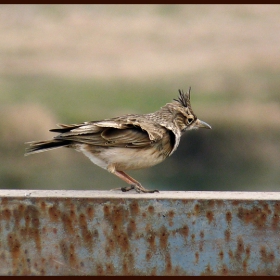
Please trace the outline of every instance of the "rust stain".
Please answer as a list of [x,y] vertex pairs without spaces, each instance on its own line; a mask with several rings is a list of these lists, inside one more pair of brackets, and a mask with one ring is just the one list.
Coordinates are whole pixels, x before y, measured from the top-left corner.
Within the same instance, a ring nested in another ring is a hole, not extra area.
[[[104,213],[105,218],[109,221],[109,224],[112,228],[112,233],[106,232],[105,234],[107,242],[106,249],[106,254],[107,256],[111,255],[113,250],[117,247],[119,247],[122,253],[126,252],[130,250],[130,238],[133,234],[136,229],[136,225],[134,219],[130,217],[130,220],[127,224],[127,220],[130,215],[124,204],[119,205],[115,205],[110,206],[106,205],[103,207]],[[130,204],[130,212],[134,211],[138,211],[138,204],[134,204],[134,206]],[[127,225],[127,227],[124,227],[125,222]],[[99,234],[97,230],[95,232]]]
[[273,251],[271,252],[267,252],[267,250],[265,246],[263,244],[260,248],[260,252],[261,258],[264,263],[269,263],[274,262],[275,258],[274,252]]
[[99,233],[97,229],[94,229],[93,232],[93,237],[96,239],[100,238],[99,237]]
[[214,215],[212,211],[208,211],[206,212],[206,216],[208,220],[209,225],[213,220],[214,218]]
[[155,267],[153,267],[150,275],[152,276],[156,276],[157,274],[157,268]]
[[5,207],[7,206],[9,201],[8,197],[2,197],[1,200],[1,204],[4,208]]
[[47,232],[47,230],[45,226],[42,228],[42,234],[46,234]]
[[106,256],[109,257],[111,256],[111,250],[113,250],[113,248],[111,248],[107,245],[105,249]]
[[77,261],[75,250],[75,248],[74,244],[70,244],[69,253],[69,258],[71,267],[75,266]]
[[69,234],[74,234],[74,228],[72,222],[71,216],[64,212],[61,215],[61,219],[65,232]]
[[152,253],[149,249],[146,253],[146,260],[147,262],[150,261],[150,260],[152,256]]
[[22,203],[20,203],[18,207],[19,212],[23,213],[25,210],[26,206]]
[[226,220],[228,224],[231,224],[232,220],[232,213],[229,211],[227,211],[226,214]]
[[172,275],[177,276],[181,276],[185,274],[183,270],[180,266],[177,265],[174,269],[174,274]]
[[136,227],[136,223],[134,218],[130,218],[129,221],[127,228],[127,232],[129,237],[130,237],[135,233],[137,229]]
[[152,214],[154,213],[154,206],[150,205],[149,204],[148,210],[149,214],[153,215]]
[[106,203],[103,207],[104,216],[106,217],[110,216],[110,209],[108,205]]
[[272,223],[272,227],[275,231],[277,229],[279,225],[280,215],[275,211],[274,215],[273,213]]
[[7,235],[7,242],[9,249],[10,252],[12,257],[13,264],[13,268],[15,268],[17,267],[17,263],[21,252],[21,245],[19,241],[19,239],[15,233],[12,232]]
[[197,217],[200,213],[201,209],[200,210],[200,205],[198,204],[197,203],[194,207],[194,213]]
[[194,243],[195,239],[195,234],[192,234],[191,237],[191,238]]
[[60,215],[60,211],[56,205],[55,205],[51,207],[50,207],[48,212],[49,214],[49,218],[50,216],[51,221],[56,222],[60,221],[59,220]]
[[237,241],[236,249],[235,254],[235,259],[239,262],[241,261],[241,257],[244,252],[244,243],[242,237],[238,236]]
[[70,249],[68,245],[68,242],[64,240],[61,240],[59,243],[60,250],[64,259],[67,263],[70,262]]
[[242,254],[244,251],[244,242],[242,237],[240,236],[238,236],[237,239],[237,247],[236,251],[238,254]]
[[204,242],[203,241],[199,241],[199,251],[202,252],[204,247]]
[[230,230],[227,229],[227,231],[226,229],[224,233],[226,242],[229,242],[231,237],[231,233]]
[[149,232],[152,228],[151,224],[147,223],[146,222],[145,231],[145,232]]
[[245,253],[246,253],[246,257],[249,258],[250,256],[251,251],[251,247],[249,244],[246,248]]
[[233,200],[232,203],[233,206],[238,206],[240,203],[241,202],[237,200]]
[[215,200],[208,200],[207,204],[208,202],[208,207],[211,208],[213,208],[215,205]]
[[261,246],[260,249],[260,253],[261,257],[264,262],[267,260],[267,256],[266,247],[265,246]]
[[116,245],[112,237],[108,237],[107,235],[106,242],[107,246],[106,249],[106,253],[109,257],[111,255],[112,251],[114,251],[117,245],[117,243]]
[[163,226],[159,231],[160,247],[162,249],[166,250],[167,246],[167,245],[169,234],[168,230]]
[[215,201],[217,205],[217,206],[221,208],[224,207],[224,201],[222,200],[217,200]]
[[213,271],[209,263],[208,263],[205,269],[201,274],[202,276],[213,275]]
[[234,255],[231,249],[228,251],[228,254],[231,260],[232,259],[234,258]]
[[276,202],[274,205],[274,208],[272,222],[272,226],[274,230],[278,228],[279,227],[280,213],[280,202]]
[[184,204],[184,205],[189,204],[190,201],[188,199],[184,199],[184,198],[178,201],[180,201],[180,202]]
[[28,205],[25,209],[24,213],[23,214],[25,221],[25,227],[24,227],[20,229],[27,240],[27,238],[31,239],[30,238],[34,239],[36,246],[37,250],[41,251],[41,235],[39,230],[40,226],[40,213],[36,206],[30,205]]
[[219,252],[219,256],[220,260],[223,260],[224,256],[224,252],[222,250]]
[[25,215],[24,217],[25,223],[26,228],[28,228],[30,224],[30,219],[31,219],[29,215]]
[[246,259],[242,262],[243,272],[246,276],[247,274],[248,260]]
[[8,209],[3,209],[2,211],[2,215],[5,220],[8,221],[10,220],[11,216],[11,211]]
[[105,264],[106,268],[106,275],[114,275],[114,268],[113,264],[109,263],[107,263]]
[[173,226],[174,222],[173,223],[173,219],[175,215],[175,214],[173,210],[170,210],[167,215],[168,216],[169,226]]
[[268,262],[273,262],[275,260],[275,256],[273,251],[269,253],[268,254]]
[[132,274],[133,272],[134,266],[134,262],[135,254],[130,251],[124,255],[124,258],[130,263],[130,267],[132,270]]
[[117,243],[121,248],[123,252],[125,252],[129,250],[130,242],[129,244],[129,239],[126,233],[125,232],[121,232],[117,234],[116,238],[118,243]]
[[70,211],[69,216],[72,221],[72,222],[76,222],[76,212],[74,208],[71,208]]
[[126,222],[126,220],[129,215],[129,213],[127,209],[122,205],[113,205],[112,213],[108,218],[111,222],[115,222],[114,223],[118,228],[121,223],[122,225],[125,220]]
[[197,264],[199,261],[199,253],[197,250],[195,253],[195,263]]
[[140,211],[139,206],[137,201],[133,201],[133,202],[129,204],[129,208],[130,208],[131,215],[138,215]]
[[187,238],[189,234],[189,227],[186,225],[182,225],[184,226],[180,228],[176,231],[183,236],[185,238]]
[[204,231],[202,229],[200,232],[200,238],[203,239],[204,237]]
[[263,207],[264,208],[264,212],[268,214],[269,216],[272,212],[268,204],[269,203],[264,202],[260,202],[260,203]]
[[87,221],[85,214],[81,213],[79,216],[79,228],[81,232],[82,236],[82,240],[87,244],[89,250],[92,250],[93,240],[93,236],[91,232],[88,228]]
[[123,275],[130,275],[129,272],[129,268],[128,270],[129,265],[128,265],[126,260],[124,260],[123,263],[122,267]]
[[275,213],[280,214],[280,202],[276,202],[274,206],[274,211]]
[[169,252],[168,251],[165,255],[165,274],[168,275],[172,275],[172,264],[171,257]]
[[238,218],[239,218],[246,223],[251,223],[257,227],[259,229],[263,228],[264,227],[267,220],[267,215],[268,215],[267,211],[269,211],[267,209],[263,209],[259,207],[254,206],[252,209],[248,209],[241,207],[238,208],[238,215],[237,213]]
[[101,263],[97,263],[96,266],[97,275],[104,275],[104,272],[103,267]]
[[149,230],[147,233],[147,241],[152,250],[154,249],[156,244],[155,243],[155,238],[156,236],[153,230]]
[[88,206],[86,210],[87,215],[89,219],[93,219],[94,217],[94,208],[92,206]]
[[46,208],[46,204],[45,201],[41,201],[40,204],[40,206],[43,212],[45,212]]
[[228,267],[224,264],[223,265],[221,272],[222,275],[227,276],[229,272],[229,271]]

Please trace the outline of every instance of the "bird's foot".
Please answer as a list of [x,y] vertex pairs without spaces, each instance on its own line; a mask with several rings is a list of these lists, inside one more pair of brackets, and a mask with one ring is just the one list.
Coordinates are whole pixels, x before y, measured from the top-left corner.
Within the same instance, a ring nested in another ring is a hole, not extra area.
[[138,193],[144,192],[142,193],[151,193],[160,192],[157,190],[149,190],[145,188],[141,185],[134,184],[126,187],[121,188],[122,192],[126,192],[132,189],[136,189],[134,190]]

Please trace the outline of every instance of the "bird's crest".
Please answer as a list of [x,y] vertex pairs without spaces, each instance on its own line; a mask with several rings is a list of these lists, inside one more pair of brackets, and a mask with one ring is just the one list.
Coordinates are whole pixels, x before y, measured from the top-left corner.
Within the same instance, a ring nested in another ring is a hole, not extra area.
[[173,99],[178,102],[183,106],[186,107],[191,107],[190,104],[190,96],[191,86],[186,94],[185,92],[184,94],[183,90],[180,90],[179,88],[179,95],[178,99]]

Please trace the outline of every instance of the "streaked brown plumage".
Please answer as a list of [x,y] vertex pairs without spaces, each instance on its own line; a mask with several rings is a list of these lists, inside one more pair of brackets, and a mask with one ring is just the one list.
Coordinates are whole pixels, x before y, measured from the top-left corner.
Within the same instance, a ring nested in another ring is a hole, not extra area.
[[150,167],[163,161],[177,149],[182,133],[188,130],[200,128],[211,128],[208,124],[198,119],[192,110],[190,102],[190,89],[186,94],[179,89],[179,98],[174,100],[172,103],[168,103],[159,110],[153,113],[140,115],[136,114],[130,114],[100,121],[94,121],[68,125],[62,124],[58,124],[58,128],[49,131],[60,133],[51,140],[29,142],[30,147],[26,149],[25,155],[37,153],[60,147],[68,147],[84,153],[92,162],[114,174],[130,185],[120,190],[127,191],[134,189],[138,192],[159,192],[156,190],[147,190],[138,182],[123,171]]

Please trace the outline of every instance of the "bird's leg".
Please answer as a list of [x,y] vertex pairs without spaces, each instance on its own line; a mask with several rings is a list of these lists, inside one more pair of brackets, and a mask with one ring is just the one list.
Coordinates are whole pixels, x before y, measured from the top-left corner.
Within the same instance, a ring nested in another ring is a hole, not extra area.
[[[150,193],[159,192],[158,190],[149,190],[143,187],[140,183],[130,176],[124,172],[122,171],[116,171],[120,174],[127,179],[133,183],[131,184],[130,188],[122,188],[122,191],[128,191],[133,188],[139,193],[142,192],[146,193]],[[118,176],[120,175],[115,174]],[[124,180],[127,182],[129,181]]]
[[127,183],[131,185],[130,186],[121,188],[122,191],[124,192],[128,191],[132,189],[135,189],[138,193],[142,192],[146,193],[150,193],[159,192],[158,190],[149,190],[145,188],[137,181],[124,172],[122,171],[112,170],[111,172]]

